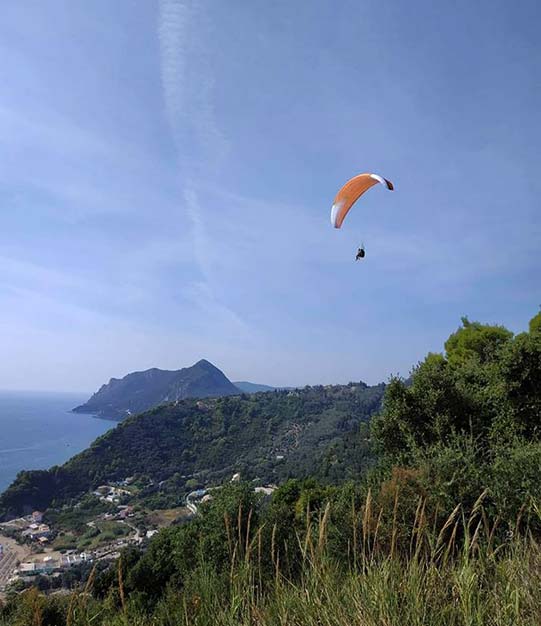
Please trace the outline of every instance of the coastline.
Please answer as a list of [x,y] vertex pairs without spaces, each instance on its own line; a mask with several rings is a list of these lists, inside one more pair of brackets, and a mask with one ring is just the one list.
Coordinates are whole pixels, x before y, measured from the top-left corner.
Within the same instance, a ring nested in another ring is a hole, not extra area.
[[82,415],[105,421],[112,422],[120,423],[124,419],[105,415],[94,412],[89,412],[78,410],[77,406],[76,408],[70,410],[69,413],[77,415]]
[[4,492],[13,482],[19,472],[31,470],[45,470],[57,465],[61,465],[88,447],[96,439],[115,426],[116,422],[97,416],[87,414],[76,419],[71,409],[85,396],[70,393],[0,392],[0,427],[2,434],[2,445],[0,451],[0,494]]

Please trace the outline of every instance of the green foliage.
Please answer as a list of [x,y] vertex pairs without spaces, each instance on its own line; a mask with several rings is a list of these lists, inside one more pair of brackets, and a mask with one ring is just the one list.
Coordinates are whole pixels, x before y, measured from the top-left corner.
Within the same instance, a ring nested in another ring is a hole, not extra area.
[[[132,547],[123,553],[120,562],[90,577],[87,588],[93,595],[75,594],[68,600],[48,599],[32,590],[10,599],[0,614],[0,626],[10,623],[107,624],[300,624],[410,624],[539,624],[541,620],[541,480],[541,334],[537,315],[530,324],[530,332],[514,336],[504,328],[467,321],[445,342],[445,354],[429,354],[414,370],[410,381],[392,378],[386,390],[383,408],[368,430],[366,419],[380,404],[382,388],[351,386],[279,392],[193,403],[185,402],[133,418],[61,468],[33,477],[21,474],[3,506],[15,508],[42,488],[52,489],[50,497],[62,501],[83,484],[93,486],[105,477],[139,474],[142,498],[159,502],[181,497],[182,491],[228,476],[238,469],[249,481],[211,490],[212,498],[192,521],[160,531],[143,551]],[[67,508],[51,514],[76,530],[97,505],[95,499],[85,498],[76,514]],[[253,486],[263,479],[282,482],[269,501],[255,496]],[[81,541],[92,542],[115,529],[102,527],[100,536],[87,529]],[[370,435],[381,453],[379,465],[372,464]],[[161,487],[144,491],[150,479]],[[66,478],[73,471],[79,475],[73,484]],[[286,460],[275,462],[283,451]]]
[[204,486],[196,479],[192,478],[185,481],[185,488],[190,491],[202,488]]
[[374,462],[367,441],[359,436],[359,430],[380,407],[385,385],[370,387],[360,383],[333,387],[308,387],[302,390],[270,392],[200,401],[188,400],[157,408],[141,415],[129,418],[62,466],[46,471],[22,473],[0,498],[0,517],[14,515],[34,509],[69,504],[81,494],[106,482],[132,476],[148,476],[151,483],[140,489],[137,497],[152,508],[177,507],[194,482],[205,484],[219,483],[239,470],[244,477],[265,482],[281,482],[291,477],[319,476],[331,481],[357,476]]
[[[476,425],[480,431],[485,428],[485,423],[478,410],[473,384],[466,393],[454,367],[440,354],[430,354],[413,372],[411,386],[399,379],[394,379],[390,382],[384,401],[383,412],[372,421],[372,433],[382,452],[392,457],[399,464],[418,447],[425,447],[439,441],[445,440],[455,432],[469,433]],[[467,372],[474,379],[478,376],[473,372]],[[474,380],[476,386],[483,383]]]
[[541,455],[541,334],[534,332],[520,334],[514,337],[504,327],[484,325],[464,319],[462,327],[445,342],[446,354],[430,354],[414,369],[410,385],[399,379],[392,380],[387,389],[381,414],[372,421],[372,433],[382,456],[381,468],[388,477],[400,466],[415,471],[415,497],[423,500],[427,511],[440,511],[440,517],[448,515],[454,503],[460,502],[465,511],[471,511],[480,493],[485,493],[486,515],[493,520],[498,519],[505,528],[514,528],[518,517],[535,516],[541,492],[538,477]]
[[521,434],[529,438],[538,438],[540,434],[541,420],[541,333],[522,333],[515,338],[513,342],[506,346],[499,363],[499,378],[498,382],[501,386],[501,394],[500,415],[508,417],[507,423]]
[[87,522],[91,521],[100,514],[115,511],[116,507],[110,503],[101,501],[93,495],[88,494],[78,502],[76,507],[70,506],[66,506],[59,509],[51,509],[47,512],[45,521],[49,523],[53,526],[68,531],[80,532],[85,530]]
[[[9,599],[5,607],[0,609],[0,626],[30,625],[99,626],[245,625],[278,626],[284,624],[315,626],[322,624],[371,626],[409,624],[433,626],[477,624],[537,626],[541,619],[541,549],[527,530],[499,538],[488,523],[482,496],[469,513],[457,508],[442,520],[417,504],[413,496],[420,485],[416,471],[396,471],[381,503],[367,491],[362,501],[360,490],[350,484],[329,490],[321,502],[318,513],[302,522],[294,515],[298,503],[327,488],[312,482],[293,481],[283,486],[268,507],[254,499],[253,492],[245,485],[233,485],[219,494],[194,523],[164,531],[154,538],[144,556],[133,547],[123,552],[120,561],[104,571],[93,572],[80,589],[66,596],[45,596],[33,588]],[[274,529],[267,535],[263,532],[277,511],[290,512],[289,522],[296,527],[296,569],[284,558],[286,551]],[[226,559],[222,550],[207,550],[216,541],[226,543]],[[413,510],[414,521],[401,517],[401,512]],[[42,580],[44,592],[53,590]],[[241,521],[233,528],[234,517]],[[209,545],[206,534],[213,535]]]
[[531,335],[541,333],[541,311],[531,319],[529,323],[529,331]]
[[471,437],[483,456],[503,439],[511,439],[518,435],[537,439],[541,418],[541,334],[524,333],[515,337],[503,327],[470,322],[465,317],[462,327],[445,342],[446,354],[430,354],[414,369],[410,386],[398,379],[392,380],[385,395],[383,412],[373,422],[372,432],[381,452],[390,458],[391,463],[411,462],[417,449],[449,443],[456,435]]
[[486,363],[496,358],[500,349],[512,338],[512,333],[502,326],[490,325],[485,325],[478,322],[470,322],[466,316],[462,320],[462,327],[450,336],[445,343],[447,359],[451,364],[459,366],[473,360],[482,364]]
[[539,473],[541,466],[541,442],[526,442],[517,438],[514,444],[502,447],[496,452],[490,467],[490,474],[489,491],[499,516],[512,528],[521,517],[531,526],[534,522],[527,518],[531,517],[535,520],[535,526],[538,530],[538,514],[541,501],[541,482],[539,478]]

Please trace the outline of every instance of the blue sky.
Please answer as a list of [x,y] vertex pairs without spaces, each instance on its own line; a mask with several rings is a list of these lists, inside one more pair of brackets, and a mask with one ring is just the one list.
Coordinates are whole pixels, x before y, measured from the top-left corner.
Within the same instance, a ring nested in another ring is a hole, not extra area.
[[[178,368],[207,357],[231,377],[278,385],[384,380],[392,373],[405,373],[430,350],[437,351],[463,315],[522,330],[541,304],[540,124],[541,96],[541,46],[538,35],[541,7],[537,1],[482,0],[441,3],[425,0],[197,1],[24,0],[3,5],[0,23],[0,334],[2,345],[0,388],[92,390],[110,377],[149,367]],[[340,232],[329,226],[330,204],[340,184],[359,171],[376,171],[396,183],[394,195],[375,187],[357,204]],[[352,261],[361,240],[368,248],[365,263]]]

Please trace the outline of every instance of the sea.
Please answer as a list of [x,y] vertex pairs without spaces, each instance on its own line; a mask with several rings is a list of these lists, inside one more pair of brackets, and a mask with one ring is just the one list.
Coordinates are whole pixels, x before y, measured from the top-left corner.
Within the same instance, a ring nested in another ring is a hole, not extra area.
[[71,409],[85,402],[91,394],[27,392],[12,392],[0,391],[0,493],[5,490],[21,470],[44,469],[63,463],[73,456],[87,447],[95,439],[117,425],[117,422],[95,418],[94,416],[70,413]]

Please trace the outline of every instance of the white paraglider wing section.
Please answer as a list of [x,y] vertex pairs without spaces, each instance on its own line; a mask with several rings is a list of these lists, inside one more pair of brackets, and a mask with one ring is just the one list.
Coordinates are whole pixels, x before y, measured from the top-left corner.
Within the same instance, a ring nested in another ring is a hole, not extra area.
[[337,220],[339,212],[342,206],[342,203],[336,203],[332,205],[331,212],[331,223],[333,227],[337,228]]

